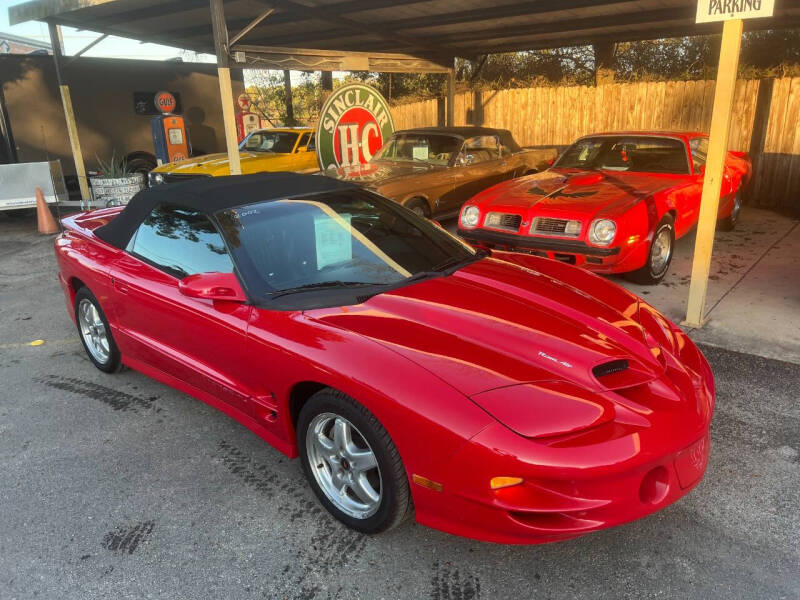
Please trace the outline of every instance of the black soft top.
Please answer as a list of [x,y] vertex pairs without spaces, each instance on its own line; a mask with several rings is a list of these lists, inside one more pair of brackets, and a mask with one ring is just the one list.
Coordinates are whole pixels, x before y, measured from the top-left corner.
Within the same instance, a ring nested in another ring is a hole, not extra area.
[[97,237],[118,248],[125,248],[138,227],[157,205],[165,204],[194,210],[209,215],[225,209],[259,202],[275,200],[324,192],[332,192],[348,189],[360,189],[357,185],[323,176],[281,172],[237,176],[201,177],[177,184],[158,185],[142,191],[135,195],[121,212],[107,224],[94,230]]
[[439,134],[450,135],[466,138],[478,136],[487,136],[496,135],[500,138],[501,142],[513,152],[518,152],[521,148],[514,139],[510,131],[505,129],[473,126],[454,126],[452,127],[425,127],[396,131],[395,135],[399,134],[410,133]]

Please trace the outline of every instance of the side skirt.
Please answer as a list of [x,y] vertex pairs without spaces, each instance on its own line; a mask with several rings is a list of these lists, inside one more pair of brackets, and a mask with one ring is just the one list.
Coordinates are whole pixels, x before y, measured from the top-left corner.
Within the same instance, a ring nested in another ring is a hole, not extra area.
[[218,399],[214,396],[148,364],[123,354],[122,359],[123,364],[149,377],[189,395],[219,410],[249,429],[272,446],[290,458],[296,458],[298,453],[294,445],[278,437],[247,414]]

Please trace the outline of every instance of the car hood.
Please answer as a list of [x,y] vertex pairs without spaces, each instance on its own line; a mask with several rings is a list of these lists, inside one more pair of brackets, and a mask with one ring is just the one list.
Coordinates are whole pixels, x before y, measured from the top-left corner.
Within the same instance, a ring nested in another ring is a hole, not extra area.
[[[174,174],[207,174],[216,175],[229,172],[229,162],[227,153],[216,153],[190,158],[165,165],[156,169],[157,172],[166,172]],[[243,166],[250,162],[264,163],[291,155],[286,153],[247,152],[243,151],[240,154],[240,161]]]
[[493,187],[474,198],[472,203],[481,205],[486,208],[517,211],[533,208],[553,213],[563,212],[571,215],[604,213],[609,214],[622,212],[641,199],[674,185],[681,176],[603,171],[589,171],[570,169],[550,169],[543,172],[520,178]]
[[414,177],[445,169],[447,167],[409,162],[376,161],[376,162],[328,170],[324,174],[337,179],[351,181],[362,184],[368,187],[378,187],[401,179]]
[[[585,291],[532,269],[493,258],[486,258],[450,274],[375,296],[360,305],[307,311],[308,316],[368,337],[392,349],[434,373],[467,396],[501,387],[534,382],[563,381],[586,390],[603,391],[617,385],[636,385],[657,378],[665,369],[645,341],[645,334],[638,321],[638,301],[634,296],[609,283],[601,301]],[[594,368],[616,360],[627,360],[627,369],[604,383]]]

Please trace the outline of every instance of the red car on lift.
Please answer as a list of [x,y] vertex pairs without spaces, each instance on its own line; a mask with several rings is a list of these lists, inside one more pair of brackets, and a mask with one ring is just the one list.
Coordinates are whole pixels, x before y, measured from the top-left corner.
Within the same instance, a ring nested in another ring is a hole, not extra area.
[[127,206],[80,214],[64,219],[65,231],[55,242],[61,285],[87,355],[98,369],[113,374],[124,364],[221,409],[289,457],[299,456],[311,487],[328,512],[356,530],[373,534],[398,524],[414,509],[418,522],[460,535],[499,542],[534,543],[564,539],[630,521],[664,508],[689,492],[702,478],[709,455],[708,432],[714,406],[715,382],[706,359],[683,332],[630,292],[580,269],[541,258],[512,253],[477,251],[407,208],[355,185],[323,177],[292,174],[266,174],[203,179],[152,188],[137,195]]
[[[583,267],[598,273],[625,273],[634,281],[645,284],[658,283],[667,273],[672,257],[675,240],[686,234],[698,221],[708,143],[707,135],[700,133],[659,132],[617,132],[581,137],[559,157],[552,167],[544,172],[498,184],[476,195],[462,207],[459,218],[459,234],[469,242],[488,247],[532,253]],[[745,153],[729,151],[725,164],[719,211],[719,228],[732,230],[738,218],[742,202],[742,189],[751,177],[751,164]]]

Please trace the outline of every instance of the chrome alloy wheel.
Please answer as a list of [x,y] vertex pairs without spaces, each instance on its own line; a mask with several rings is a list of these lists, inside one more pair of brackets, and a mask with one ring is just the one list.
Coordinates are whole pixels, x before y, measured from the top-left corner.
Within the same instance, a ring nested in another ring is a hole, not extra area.
[[332,413],[320,413],[309,424],[306,437],[306,449],[310,467],[319,486],[332,504],[347,515],[359,519],[366,519],[375,514],[380,506],[383,486],[376,456],[366,440],[352,423],[343,417]]
[[87,349],[95,360],[99,363],[104,364],[108,362],[110,354],[110,346],[106,328],[95,305],[89,300],[84,298],[80,302],[78,308],[78,322],[79,328]]
[[650,262],[652,275],[656,277],[662,275],[668,266],[670,261],[672,250],[672,238],[669,226],[662,226],[657,232],[652,244]]

